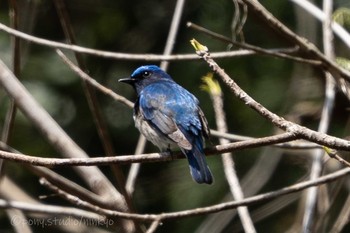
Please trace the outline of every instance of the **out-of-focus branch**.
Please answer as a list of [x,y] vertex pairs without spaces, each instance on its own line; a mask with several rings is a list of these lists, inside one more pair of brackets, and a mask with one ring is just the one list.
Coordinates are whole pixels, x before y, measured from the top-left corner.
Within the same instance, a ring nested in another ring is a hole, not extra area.
[[[201,215],[223,211],[239,207],[240,206],[246,206],[256,204],[265,201],[273,199],[280,196],[300,191],[310,187],[326,183],[331,182],[349,174],[350,174],[350,168],[345,168],[340,170],[318,178],[314,180],[302,182],[274,191],[246,198],[240,201],[233,201],[200,208],[175,212],[158,214],[135,214],[116,211],[90,206],[97,212],[106,216],[111,216],[129,219],[135,219],[143,221],[148,221],[177,219],[182,218]],[[95,213],[74,208],[53,206],[49,205],[31,204],[21,202],[1,200],[0,198],[0,208],[14,208],[37,213],[58,214],[95,219],[105,219],[105,217]],[[86,202],[80,202],[81,206],[90,205]]]
[[[326,77],[325,98],[320,120],[318,128],[318,132],[325,133],[328,131],[329,126],[335,102],[335,98],[336,88],[335,81],[330,73],[326,72]],[[333,0],[324,0],[323,3],[326,17],[323,23],[323,44],[325,56],[332,61],[335,58],[333,44],[333,34],[331,29],[331,25],[333,6]],[[313,187],[307,190],[307,195],[305,205],[305,209],[302,228],[303,232],[306,233],[313,232],[313,225],[315,216],[316,208],[318,197],[318,187]],[[324,150],[316,149],[318,150],[314,150],[312,164],[310,174],[310,181],[318,177],[322,174],[323,166],[322,158],[324,154]],[[326,201],[322,201],[323,203]]]
[[105,221],[105,217],[98,214],[92,212],[79,209],[70,207],[55,206],[51,205],[39,204],[33,204],[24,202],[14,201],[9,201],[2,199],[0,199],[0,208],[5,209],[11,208],[18,209],[28,212],[39,213],[51,214],[56,215],[66,215],[74,217],[81,219],[81,218],[92,219],[98,221]]
[[151,233],[155,232],[160,224],[160,220],[154,220],[150,226],[147,230],[147,232],[145,233]]
[[[7,110],[6,118],[4,124],[2,131],[1,138],[2,142],[9,143],[12,132],[17,111],[17,108],[13,99],[11,97],[9,106]],[[12,57],[12,69],[14,74],[18,77],[20,73],[21,59],[20,39],[16,37],[11,37]],[[11,27],[18,30],[19,24],[19,18],[18,5],[16,0],[12,0],[8,2],[10,6],[9,13],[10,17]],[[3,165],[4,160],[0,160],[0,178],[3,173],[2,169],[4,164]]]
[[344,203],[343,207],[339,213],[338,217],[334,223],[332,227],[329,231],[331,233],[338,233],[342,232],[343,228],[347,225],[349,221],[350,211],[350,197],[349,194],[345,202]]
[[[342,79],[344,79],[348,82],[350,82],[350,72],[344,69],[337,64],[334,60],[330,59],[318,49],[315,45],[308,41],[304,38],[296,34],[287,27],[269,12],[259,1],[251,0],[241,0],[247,5],[251,12],[254,12],[256,16],[272,29],[284,36],[286,40],[297,46],[305,53],[309,55],[313,59],[318,60],[322,62],[322,67],[330,73],[337,82],[339,89],[343,91],[345,96],[350,97],[348,91],[342,88]],[[305,3],[308,1],[301,1]],[[347,41],[350,41],[348,38]]]
[[[2,133],[2,141],[6,143],[8,143],[8,141],[10,137],[13,126],[14,121],[16,114],[17,109],[13,100],[11,99],[10,105],[8,109],[5,122]],[[11,38],[12,46],[12,69],[14,74],[18,77],[20,73],[21,57],[20,41],[18,37],[13,37]],[[10,2],[9,0],[10,6],[10,14],[9,12],[11,24],[13,29],[18,29],[19,23],[19,15],[17,3],[15,0],[11,0]],[[0,166],[0,171],[1,169],[1,164]]]
[[[11,222],[14,219],[16,219],[16,222],[23,223],[27,222],[28,220],[22,211],[18,209],[6,209],[6,213]],[[30,227],[29,224],[12,224],[13,228],[14,228],[14,232],[21,233],[31,233],[33,232]]]
[[[164,50],[163,55],[169,55],[172,53],[179,28],[182,15],[185,3],[185,0],[177,0],[171,24],[166,43]],[[166,71],[168,67],[169,63],[168,61],[162,61],[160,65],[161,68]]]
[[[122,103],[131,108],[133,107],[133,103],[124,97],[117,94],[116,93],[100,84],[84,72],[72,62],[59,50],[56,50],[59,55],[63,60],[73,71],[77,73],[80,78],[84,79],[92,85],[97,89],[103,93],[109,96],[115,100]],[[275,146],[279,147],[288,148],[309,149],[315,148],[320,146],[315,144],[296,142],[298,143],[287,143],[275,144]],[[213,130],[211,130],[212,135],[217,137],[221,137],[232,140],[240,141],[253,139],[252,137],[236,136],[235,136],[231,134],[223,133]]]
[[[176,3],[169,32],[168,35],[163,54],[164,55],[166,56],[171,54],[173,50],[175,43],[176,37],[179,29],[181,18],[183,11],[185,3],[185,0],[177,0]],[[137,176],[138,176],[141,165],[142,164],[136,163],[131,165],[127,179],[126,186],[127,191],[130,195],[133,193],[136,180]],[[138,141],[136,151],[135,149],[135,154],[139,154],[143,153],[145,148],[146,142],[146,138],[141,134]],[[169,61],[162,61],[159,67],[165,71],[166,71],[169,65]]]
[[[226,118],[225,113],[223,107],[223,98],[221,89],[219,83],[213,79],[213,74],[209,73],[203,79],[204,85],[202,86],[204,90],[208,91],[212,100],[215,115],[216,123],[219,132],[226,133],[228,130],[226,122]],[[225,176],[229,185],[230,189],[233,199],[239,201],[245,198],[236,172],[235,165],[234,161],[232,157],[232,153],[223,153],[222,158],[224,169]],[[238,207],[237,210],[243,227],[245,232],[250,233],[256,232],[253,222],[251,218],[247,207]],[[229,143],[228,139],[220,138],[219,141],[221,145]]]
[[[8,94],[11,97],[15,100],[17,106],[22,112],[44,136],[52,146],[64,156],[71,158],[88,158],[87,154],[72,140],[52,118],[37,102],[17,79],[4,63],[0,59],[0,84]],[[125,208],[122,203],[125,203],[124,198],[118,193],[110,182],[98,168],[94,167],[89,168],[77,167],[75,169],[81,176],[93,191],[101,195],[103,198],[110,199],[111,204],[121,209]]]
[[[289,0],[292,2],[296,4],[319,20],[323,23],[326,21],[328,16],[321,10],[314,5],[309,1],[299,0]],[[350,50],[350,36],[349,32],[345,30],[342,26],[337,23],[333,21],[331,21],[331,28],[336,35],[347,45]]]
[[191,41],[195,48],[198,55],[203,58],[203,59],[215,73],[217,73],[222,80],[230,89],[233,94],[245,104],[257,112],[276,126],[281,129],[292,134],[297,138],[304,139],[321,145],[330,144],[332,149],[333,148],[340,146],[342,150],[350,150],[350,141],[345,140],[312,130],[289,121],[288,121],[274,113],[270,111],[251,97],[235,83],[233,79],[211,58],[209,51],[207,47],[194,40]]
[[109,96],[115,100],[122,103],[131,108],[133,107],[133,103],[124,97],[117,94],[111,90],[98,83],[97,81],[93,79],[83,71],[64,55],[62,51],[58,50],[56,50],[57,53],[62,59],[78,76],[103,93]]
[[[258,54],[268,55],[285,59],[288,59],[299,62],[314,65],[321,65],[321,62],[316,60],[307,59],[300,57],[292,56],[286,53],[292,52],[290,51],[277,51],[264,49],[260,47],[245,43],[241,43],[236,41],[234,41],[227,37],[220,34],[214,32],[191,22],[188,22],[187,25],[189,27],[196,30],[211,36],[226,43],[234,45],[241,48],[248,49],[254,51]],[[294,52],[296,52],[300,49],[294,49],[293,53]]]
[[[316,144],[301,140],[298,141],[286,142],[270,145],[272,146],[280,148],[289,149],[309,149],[322,148],[322,146]],[[240,135],[229,133],[223,133],[213,129],[210,129],[211,136],[219,138],[224,138],[231,141],[243,141],[255,139],[256,138],[252,137]]]
[[[32,172],[39,177],[44,178],[62,190],[83,200],[87,201],[95,205],[100,206],[106,208],[110,208],[111,206],[108,199],[102,199],[99,195],[94,193],[87,189],[72,181],[53,171],[47,168],[43,167],[34,166],[28,165],[23,166]],[[16,150],[1,142],[0,143],[0,148],[13,153],[22,154]],[[5,187],[9,186],[9,184],[3,182],[7,181],[2,180],[2,184]],[[15,190],[17,194],[20,190]],[[10,196],[14,198],[16,196]],[[4,189],[7,191],[9,190]]]
[[[110,58],[119,60],[140,61],[146,62],[155,61],[171,61],[196,60],[199,58],[194,54],[179,54],[169,55],[147,54],[136,54],[124,53],[112,52],[94,49],[80,46],[76,45],[71,45],[41,38],[30,35],[11,28],[1,23],[0,24],[0,31],[4,31],[10,35],[41,45],[53,48],[60,49],[64,49],[68,50],[92,55],[106,58]],[[237,51],[214,52],[211,54],[213,58],[227,58],[234,57],[252,55],[257,53],[251,50],[240,50]],[[273,49],[269,50],[273,53],[275,52],[288,53],[295,51],[295,49],[287,48],[281,48],[279,49]]]
[[[102,145],[107,156],[112,156],[114,153],[114,149],[112,145],[112,141],[108,131],[106,123],[103,114],[102,116],[101,108],[97,100],[95,88],[88,84],[90,83],[83,78],[83,88],[89,107],[91,113]],[[77,44],[75,35],[67,9],[66,5],[64,0],[54,0],[59,19],[66,38],[69,44]],[[111,169],[116,179],[119,190],[125,199],[129,209],[133,209],[132,204],[128,195],[125,189],[125,178],[121,168],[119,168],[117,164],[112,164]],[[74,51],[74,55],[78,65],[82,70],[87,70],[82,54],[75,52]],[[127,229],[127,227],[124,228]]]

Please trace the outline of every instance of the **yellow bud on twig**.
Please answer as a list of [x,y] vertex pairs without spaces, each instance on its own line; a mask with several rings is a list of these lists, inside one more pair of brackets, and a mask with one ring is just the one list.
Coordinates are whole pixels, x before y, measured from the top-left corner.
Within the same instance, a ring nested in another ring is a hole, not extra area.
[[193,39],[191,40],[190,41],[190,42],[196,51],[196,52],[198,55],[202,55],[206,53],[208,53],[208,48],[197,41],[198,40]]
[[210,71],[207,75],[202,77],[203,85],[201,85],[201,89],[208,92],[212,95],[221,95],[221,89],[219,84],[217,80],[215,79],[214,79],[212,71],[211,73]]

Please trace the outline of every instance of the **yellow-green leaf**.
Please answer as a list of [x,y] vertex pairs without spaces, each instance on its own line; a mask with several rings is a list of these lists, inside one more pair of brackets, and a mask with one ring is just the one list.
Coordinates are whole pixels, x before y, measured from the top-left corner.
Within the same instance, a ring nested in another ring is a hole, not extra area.
[[348,8],[343,7],[338,9],[333,13],[333,20],[339,24],[345,27],[345,26],[350,27],[350,9]]
[[193,46],[197,54],[202,55],[208,52],[208,48],[197,41],[198,40],[193,39],[191,40],[190,41],[191,45]]
[[212,71],[211,73],[210,71],[207,75],[202,77],[203,85],[201,85],[201,89],[208,92],[213,95],[221,95],[221,89],[219,84],[217,80],[215,79],[214,79]]
[[350,71],[350,60],[346,58],[341,57],[337,57],[336,59],[336,63],[341,67],[345,69]]

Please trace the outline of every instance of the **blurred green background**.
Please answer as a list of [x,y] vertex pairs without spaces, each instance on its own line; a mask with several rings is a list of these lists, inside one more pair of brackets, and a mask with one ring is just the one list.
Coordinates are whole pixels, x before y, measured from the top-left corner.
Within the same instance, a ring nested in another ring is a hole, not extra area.
[[[159,54],[163,52],[176,1],[158,1],[72,0],[66,2],[78,45],[114,52]],[[309,66],[267,56],[256,55],[216,60],[220,66],[250,95],[273,112],[316,130],[323,102],[324,82],[323,73]],[[19,79],[31,93],[74,140],[82,148],[91,156],[101,156],[105,155],[83,91],[81,80],[65,65],[52,48],[22,41],[21,68]],[[209,156],[208,162],[215,177],[215,184],[211,186],[198,185],[191,180],[186,160],[143,164],[136,185],[133,201],[138,212],[144,213],[168,212],[194,208],[222,202],[230,192],[224,175],[220,156]],[[233,1],[223,0],[211,1],[207,0],[199,1],[190,0],[186,2],[173,54],[195,53],[188,40],[195,38],[209,48],[211,52],[228,50],[228,45],[186,27],[186,22],[190,21],[228,37],[232,36],[231,26],[234,12]],[[292,184],[308,172],[309,162],[308,151],[285,151],[267,148],[233,152],[238,176],[243,179],[255,166],[262,156],[270,156],[266,163],[277,161],[272,170],[266,170],[262,166],[245,187],[255,187],[260,185],[259,175],[272,172],[265,183],[255,193],[270,191]],[[97,96],[117,155],[133,154],[140,134],[132,121],[132,110],[98,92]],[[20,30],[39,37],[62,42],[66,42],[53,1],[36,0],[32,1],[18,0],[20,19],[19,24]],[[87,55],[82,55],[89,74],[100,83],[133,101],[136,97],[133,89],[117,82],[119,78],[127,77],[137,67],[143,64],[160,64],[137,61],[122,61]],[[242,135],[257,137],[273,134],[276,130],[271,124],[231,95],[228,88],[223,85],[225,108],[229,132]],[[196,95],[209,122],[210,127],[215,129],[215,122],[211,100],[208,94],[200,89],[201,77],[210,71],[208,65],[199,59],[191,61],[175,61],[170,63],[168,72],[177,82]],[[262,2],[267,9],[294,31],[310,40],[322,50],[321,24],[288,1],[276,1],[268,0]],[[59,156],[25,117],[20,112],[16,118],[9,145],[23,153],[32,155]],[[259,217],[262,211],[266,215],[256,223],[257,232],[286,232],[297,219],[298,202],[295,201],[278,211],[263,211],[262,205],[255,205],[248,208]],[[248,19],[244,27],[245,42],[265,48],[288,48],[292,46],[256,18],[252,12],[248,12]],[[51,192],[38,184],[38,178],[17,163],[6,163],[5,173],[34,198]],[[336,106],[330,128],[330,134],[342,137],[348,134],[348,100],[338,92]],[[165,222],[156,232],[202,232],[199,227],[206,222],[207,215]],[[0,58],[10,66],[12,54],[10,36],[0,31]],[[242,232],[238,216],[232,217],[230,212],[223,212],[222,218],[228,218],[221,232]],[[0,89],[0,130],[5,120],[9,100],[5,92]],[[7,1],[0,1],[0,22],[9,25],[9,6]],[[335,43],[337,56],[350,58],[349,49],[336,39]],[[0,216],[1,232],[12,232],[12,226],[2,210]],[[73,180],[80,180],[67,167],[54,170]],[[67,204],[55,196],[42,201],[53,204]],[[348,0],[335,1],[335,7],[350,7]],[[105,166],[101,170],[115,183],[111,170]],[[148,143],[145,152],[158,152],[157,148]],[[219,142],[213,137],[207,146],[215,145]],[[127,176],[129,166],[123,164],[123,170]],[[48,232],[39,227],[33,232]],[[52,232],[60,232],[53,227]]]

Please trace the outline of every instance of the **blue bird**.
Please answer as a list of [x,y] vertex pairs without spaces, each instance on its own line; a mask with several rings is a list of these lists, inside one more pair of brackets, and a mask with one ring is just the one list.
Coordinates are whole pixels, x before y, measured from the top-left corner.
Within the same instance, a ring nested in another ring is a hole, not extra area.
[[211,184],[213,181],[213,177],[209,168],[207,165],[203,148],[203,136],[209,138],[209,130],[207,121],[202,111],[199,106],[199,102],[195,96],[179,85],[165,72],[157,66],[153,65],[146,65],[138,68],[133,72],[129,78],[121,79],[118,81],[130,84],[135,90],[138,96],[134,106],[134,111],[133,116],[136,128],[150,141],[162,151],[170,151],[178,146],[188,159],[191,176],[198,183],[204,183]]

